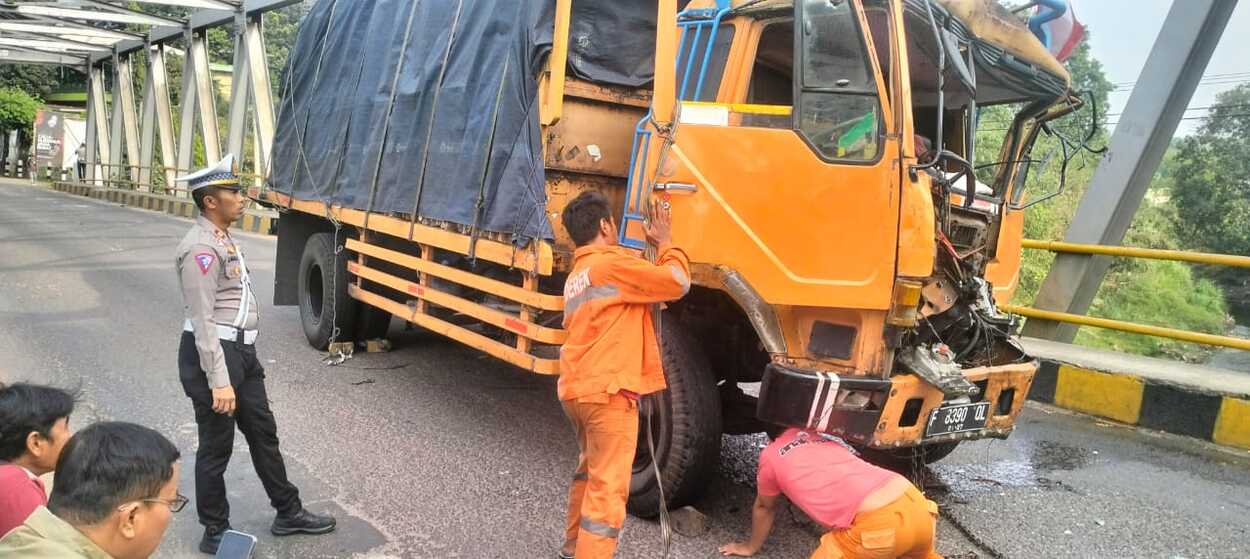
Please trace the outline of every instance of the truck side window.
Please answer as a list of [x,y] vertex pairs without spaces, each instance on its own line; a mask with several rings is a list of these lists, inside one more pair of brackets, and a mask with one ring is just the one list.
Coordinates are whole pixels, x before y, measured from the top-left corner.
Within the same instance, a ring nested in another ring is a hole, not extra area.
[[[768,24],[762,32],[758,44],[747,93],[746,103],[750,105],[767,106],[790,109],[793,104],[793,22],[788,20]],[[762,112],[749,112],[743,114],[741,124],[745,126],[792,129],[794,124],[792,118],[787,110],[786,114],[770,114]]]
[[882,133],[882,116],[877,94],[877,87],[852,2],[824,0],[798,0],[798,10],[802,32],[798,46],[802,70],[795,127],[824,158],[839,160],[870,161],[877,159]]
[[[683,82],[685,82],[684,94],[678,95],[683,100],[709,102],[716,102],[721,83],[735,33],[735,26],[723,23],[717,30],[716,35],[712,43],[710,56],[707,56],[707,65],[700,91],[696,91],[702,66],[711,34],[709,29],[703,29],[698,35],[698,41],[694,42],[695,30],[687,30],[682,50],[677,62],[676,83],[680,94]],[[689,65],[691,77],[685,78],[686,70]]]

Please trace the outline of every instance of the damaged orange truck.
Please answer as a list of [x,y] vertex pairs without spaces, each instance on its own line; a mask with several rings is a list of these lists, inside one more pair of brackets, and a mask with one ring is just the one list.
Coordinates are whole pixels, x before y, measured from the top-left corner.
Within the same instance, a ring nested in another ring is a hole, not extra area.
[[[474,18],[501,17],[462,6],[432,8],[401,2],[400,14],[367,14],[367,4],[322,0],[304,22],[291,61],[268,184],[249,193],[257,202],[280,210],[275,304],[299,305],[307,339],[315,347],[384,335],[393,315],[534,373],[558,375],[563,280],[574,248],[557,221],[562,207],[580,192],[597,189],[615,201],[623,244],[643,251],[642,218],[658,199],[672,205],[674,239],[691,257],[693,285],[688,295],[662,312],[662,351],[670,389],[662,393],[653,435],[670,507],[694,500],[718,462],[722,434],[759,433],[778,423],[804,425],[843,437],[872,456],[929,462],[940,459],[964,441],[1009,436],[1038,366],[1012,338],[1016,321],[996,308],[1013,293],[1019,273],[1026,164],[1042,124],[1079,107],[1066,72],[1017,18],[990,0],[695,0],[679,10],[675,0],[642,7],[605,0],[509,3],[504,17],[523,30],[494,42]],[[1006,105],[1012,112],[1000,153],[977,153],[975,127],[983,108]],[[657,511],[659,497],[645,442],[636,463],[630,510],[645,515]],[[367,62],[335,50],[370,34],[395,37]],[[356,108],[317,104],[327,90]],[[613,56],[636,59],[613,67]]]

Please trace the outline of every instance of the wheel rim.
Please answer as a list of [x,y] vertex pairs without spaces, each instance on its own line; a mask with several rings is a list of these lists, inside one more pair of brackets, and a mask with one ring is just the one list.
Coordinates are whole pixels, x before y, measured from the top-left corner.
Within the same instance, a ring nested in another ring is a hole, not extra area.
[[308,287],[307,291],[309,299],[309,307],[314,321],[320,322],[323,312],[324,290],[323,276],[321,267],[317,264],[313,264],[310,269],[308,275]]

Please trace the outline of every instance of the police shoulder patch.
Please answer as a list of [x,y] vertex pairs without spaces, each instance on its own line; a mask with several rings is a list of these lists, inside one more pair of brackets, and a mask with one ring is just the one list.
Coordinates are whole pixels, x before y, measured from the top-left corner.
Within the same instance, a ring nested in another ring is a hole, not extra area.
[[202,252],[194,255],[194,258],[202,274],[207,274],[211,268],[217,256],[209,252]]

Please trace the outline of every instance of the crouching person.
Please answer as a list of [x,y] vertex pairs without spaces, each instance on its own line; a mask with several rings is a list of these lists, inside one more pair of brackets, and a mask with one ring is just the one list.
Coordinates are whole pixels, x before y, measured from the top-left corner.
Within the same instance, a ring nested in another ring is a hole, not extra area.
[[176,491],[180,473],[179,452],[169,440],[154,430],[130,423],[106,422],[92,425],[74,435],[66,446],[57,465],[55,482],[47,508],[40,507],[21,525],[0,539],[0,556],[15,559],[58,558],[103,559],[147,559],[157,549],[174,513],[182,509],[188,500]]
[[790,428],[763,450],[759,460],[756,500],[752,512],[752,533],[749,541],[730,543],[719,548],[723,556],[752,556],[763,546],[771,530],[780,496],[784,495],[811,518],[828,529],[810,559],[877,558],[941,559],[934,550],[937,512],[937,506],[904,477],[863,461],[843,441],[796,428]]

